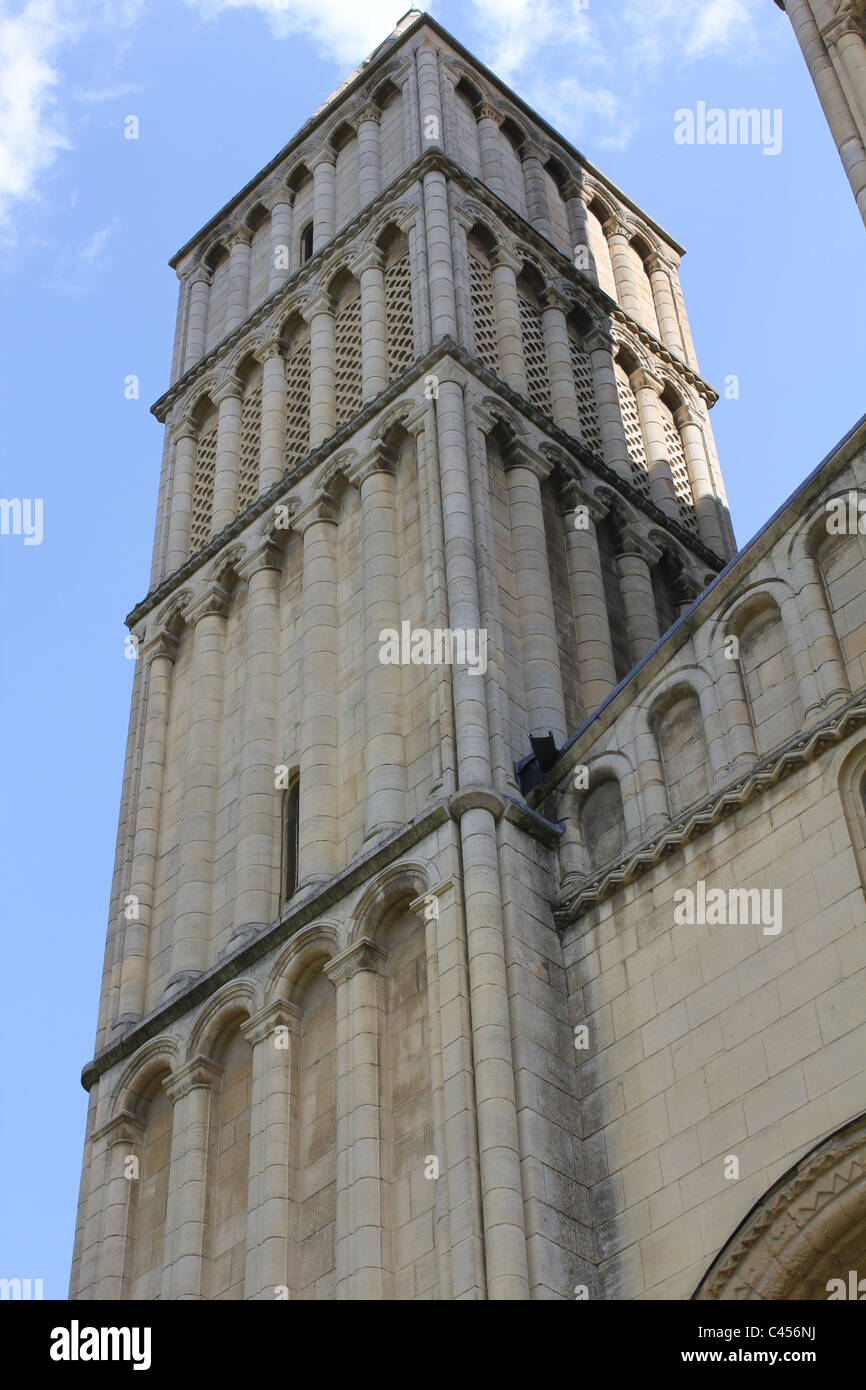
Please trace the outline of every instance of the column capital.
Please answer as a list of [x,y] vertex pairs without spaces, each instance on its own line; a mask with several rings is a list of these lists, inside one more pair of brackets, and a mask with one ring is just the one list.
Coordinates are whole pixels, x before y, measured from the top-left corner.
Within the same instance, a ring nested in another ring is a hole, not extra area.
[[630,231],[626,223],[616,216],[612,216],[602,224],[602,229],[606,239],[610,240],[614,237],[621,236],[628,240],[630,235]]
[[662,551],[632,525],[628,523],[621,529],[618,555],[636,555],[643,559],[649,566],[654,566],[661,558]]
[[182,1066],[163,1083],[164,1089],[173,1102],[183,1098],[196,1088],[212,1089],[221,1076],[223,1069],[210,1058],[200,1055]]
[[320,166],[325,165],[335,166],[336,162],[336,152],[328,145],[323,146],[305,162],[313,174]]
[[695,576],[683,570],[677,578],[676,585],[682,596],[681,602],[689,604],[702,593],[706,585],[701,583]]
[[190,417],[186,417],[173,427],[171,431],[172,440],[177,443],[184,439],[188,439],[197,440],[199,431],[197,425]]
[[333,318],[335,314],[335,308],[327,289],[321,289],[316,293],[312,294],[308,300],[299,306],[299,311],[305,322],[310,323],[318,314],[327,314]]
[[356,129],[363,123],[368,122],[373,122],[377,125],[381,123],[382,115],[382,111],[376,104],[371,102],[361,107],[354,117],[352,123]]
[[247,246],[251,245],[253,235],[250,229],[242,225],[236,228],[226,239],[226,244],[231,252],[238,246]]
[[411,901],[408,905],[408,909],[423,920],[427,920],[425,913],[426,908],[431,898],[436,899],[443,897],[454,888],[454,882],[452,878],[442,882],[431,885],[427,891]]
[[323,968],[325,973],[335,985],[341,984],[358,973],[364,971],[382,975],[389,953],[369,938],[364,937],[329,961]]
[[264,203],[268,210],[273,214],[275,210],[278,206],[286,206],[290,209],[294,208],[295,197],[295,193],[284,184],[280,184],[265,198]]
[[326,491],[315,498],[305,507],[299,510],[292,519],[292,527],[302,535],[312,526],[319,523],[325,523],[336,525],[337,520],[336,511],[336,502]]
[[540,482],[548,478],[554,466],[551,461],[536,453],[520,441],[513,441],[505,452],[504,461],[506,472],[516,468],[524,468],[533,472]]
[[253,351],[254,357],[263,365],[267,361],[273,358],[284,358],[284,346],[278,333],[275,334],[262,342]]
[[561,489],[561,494],[569,511],[573,511],[579,506],[586,507],[591,521],[596,524],[605,518],[608,511],[607,506],[601,502],[585,489],[583,485],[573,478],[567,478]]
[[212,394],[212,398],[215,404],[220,405],[224,400],[233,399],[239,399],[243,393],[243,385],[239,378],[233,375],[228,375]]
[[566,202],[577,199],[584,203],[586,200],[583,186],[575,176],[570,175],[566,178],[561,191]]
[[359,279],[362,274],[369,269],[384,270],[384,254],[378,246],[373,245],[365,248],[350,262],[349,269],[354,276]]
[[278,1028],[285,1028],[292,1034],[298,1035],[304,1012],[295,1005],[285,1000],[276,1000],[261,1009],[240,1026],[240,1032],[253,1047],[273,1036]]
[[491,263],[494,268],[504,267],[512,270],[515,276],[521,271],[523,262],[506,247],[500,243],[495,249],[491,259]]
[[144,1120],[126,1109],[120,1111],[102,1126],[94,1131],[90,1139],[95,1142],[102,1139],[107,1139],[109,1148],[118,1143],[124,1143],[133,1145],[141,1139],[145,1131],[146,1127]]
[[179,642],[177,637],[166,629],[161,629],[142,647],[142,657],[148,662],[158,657],[164,657],[173,663],[176,658]]
[[218,582],[214,582],[200,599],[192,604],[187,614],[187,619],[191,626],[196,626],[201,619],[210,616],[227,617],[230,601],[230,593]]
[[483,100],[478,106],[475,113],[476,121],[487,120],[491,120],[498,126],[501,124],[504,118],[492,103]]
[[282,570],[283,550],[273,537],[268,536],[238,563],[237,568],[238,575],[248,583],[252,575],[262,570],[273,570],[278,572]]
[[359,461],[352,468],[349,474],[350,480],[358,486],[374,475],[380,473],[393,474],[396,463],[395,451],[391,446],[380,440],[376,442],[371,450]]
[[649,371],[645,365],[639,365],[631,375],[629,379],[633,389],[650,389],[656,396],[660,396],[665,388],[665,382]]
[[543,309],[559,309],[565,316],[573,306],[573,300],[557,285],[548,284],[543,289],[540,295],[540,301]]
[[210,286],[212,282],[212,271],[202,263],[199,264],[185,271],[180,278],[187,281],[191,284],[200,283]]
[[523,160],[532,159],[536,159],[543,164],[547,155],[547,151],[535,140],[528,138],[523,143],[520,149],[520,155]]
[[612,358],[618,344],[606,326],[597,322],[583,340],[588,351],[602,350],[611,355]]
[[665,273],[674,270],[675,266],[656,249],[652,249],[646,259],[646,268],[649,273],[660,272]]

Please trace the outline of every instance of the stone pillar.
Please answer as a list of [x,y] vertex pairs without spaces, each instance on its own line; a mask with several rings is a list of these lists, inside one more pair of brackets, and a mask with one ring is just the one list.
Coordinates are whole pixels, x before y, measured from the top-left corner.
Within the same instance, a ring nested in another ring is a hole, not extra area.
[[107,1180],[105,1190],[104,1221],[100,1246],[100,1263],[101,1275],[97,1294],[98,1300],[121,1300],[127,1293],[126,1275],[129,1256],[130,1215],[136,1189],[140,1182],[140,1167],[137,1174],[130,1171],[127,1160],[132,1157],[140,1161],[144,1125],[139,1118],[127,1111],[122,1111],[104,1127],[99,1136],[105,1138],[108,1148]]
[[338,1300],[381,1301],[391,1297],[391,1270],[386,1267],[386,1239],[390,1216],[382,1162],[380,1044],[384,1011],[382,976],[388,954],[373,941],[363,937],[323,967],[337,988],[337,1129],[336,1296]]
[[587,208],[582,189],[577,180],[569,178],[563,188],[563,194],[572,248],[572,260],[578,270],[585,274],[597,285],[598,274],[590,243]]
[[269,925],[275,917],[274,880],[275,846],[279,833],[278,794],[275,788],[275,758],[279,668],[281,552],[269,538],[239,566],[241,577],[247,580],[247,589],[242,736],[240,759],[235,875],[234,935],[250,925]]
[[636,278],[629,245],[629,234],[627,228],[616,219],[611,219],[604,224],[603,229],[609,248],[617,295],[617,301],[622,309],[634,319],[641,321],[641,298]]
[[507,384],[525,396],[528,391],[518,295],[516,279],[521,267],[519,262],[500,246],[496,250],[493,258],[491,275],[495,310],[501,375]]
[[606,464],[620,476],[633,483],[633,474],[627,439],[621,411],[614,361],[615,344],[610,336],[600,328],[596,328],[587,338],[585,345],[589,352],[598,412],[599,431],[601,436],[603,457]]
[[313,254],[330,241],[335,234],[336,191],[335,187],[336,169],[336,155],[330,147],[324,147],[308,163],[313,176]]
[[242,1024],[240,1031],[252,1047],[252,1076],[250,1114],[249,1185],[247,1212],[246,1264],[244,1290],[246,1299],[272,1300],[286,1288],[291,1298],[298,1292],[292,1285],[290,1237],[292,1196],[290,1151],[292,1112],[299,1098],[292,1097],[292,1084],[300,1032],[301,1010],[286,1001],[277,999]]
[[667,264],[657,253],[651,252],[647,264],[648,274],[661,340],[671,351],[685,361],[686,353],[682,339],[676,307]]
[[[587,715],[599,706],[618,683],[595,526],[605,515],[604,509],[580,488],[576,482],[568,481],[562,492],[570,513],[566,518],[567,554],[570,592],[575,625],[578,672],[583,706]],[[576,518],[582,522],[580,526],[575,525]]]
[[428,276],[431,316],[431,331],[433,343],[445,336],[456,337],[457,328],[448,190],[445,176],[436,169],[424,175],[423,182],[424,210],[427,242]]
[[189,420],[183,420],[174,432],[175,449],[166,546],[166,573],[171,574],[185,563],[189,555],[190,529],[195,481],[198,431],[195,425]]
[[193,272],[190,279],[189,302],[186,333],[186,345],[183,363],[183,372],[190,370],[205,355],[210,293],[212,274],[203,264]]
[[684,405],[674,412],[674,420],[682,441],[700,538],[715,554],[723,557],[728,553],[720,517],[720,506],[713,487],[700,420],[689,406]]
[[322,293],[310,302],[304,310],[304,316],[310,325],[310,449],[332,435],[336,428],[336,408],[334,358],[335,318],[333,305],[327,293]]
[[803,617],[803,623],[816,673],[817,694],[816,713],[828,707],[847,702],[852,693],[826,597],[825,590],[816,560],[810,555],[802,553],[797,558],[794,579],[799,585],[797,602]]
[[212,536],[234,520],[237,513],[237,491],[240,456],[240,440],[243,390],[241,382],[236,378],[230,377],[213,396],[218,406],[218,419],[212,526]]
[[362,399],[364,403],[372,399],[388,385],[387,331],[384,270],[384,258],[380,249],[372,245],[353,263],[352,272],[359,281],[361,290],[361,349]]
[[724,723],[725,746],[728,753],[728,771],[735,776],[748,771],[754,764],[758,757],[752,720],[741,671],[738,661],[725,655],[724,645],[727,634],[719,628],[715,635],[711,659],[718,695],[718,702]]
[[177,649],[177,639],[162,631],[145,647],[137,658],[147,664],[144,731],[135,815],[127,910],[135,914],[125,923],[117,1027],[136,1022],[145,1014],[150,935],[153,924],[153,905],[159,844],[159,833],[166,755],[166,744],[171,698],[173,664]]
[[660,634],[652,584],[650,567],[658,562],[661,557],[657,548],[633,530],[631,526],[625,526],[621,536],[621,550],[616,559],[632,661],[636,665],[659,639]]
[[532,141],[525,141],[521,150],[521,160],[524,184],[524,191],[529,222],[544,236],[549,238],[552,232],[547,194],[547,189],[544,165],[544,151]]
[[546,288],[542,296],[542,324],[549,377],[553,419],[563,429],[580,439],[581,435],[580,421],[566,316],[566,306],[558,293],[553,288]]
[[380,131],[381,111],[375,104],[371,103],[362,109],[357,118],[357,148],[359,199],[361,209],[378,195],[381,185],[380,158]]
[[432,148],[444,149],[443,131],[443,118],[438,67],[438,56],[436,50],[426,42],[420,45],[416,54],[422,155]]
[[249,307],[249,290],[252,234],[248,228],[240,227],[233,233],[228,242],[229,249],[228,288],[225,330],[226,334],[230,333],[243,322],[247,315]]
[[505,459],[524,682],[529,730],[532,735],[545,736],[550,730],[560,744],[566,733],[566,726],[558,643],[540,484],[550,471],[550,466],[513,445]]
[[500,118],[494,107],[483,102],[478,108],[477,117],[481,167],[481,179],[497,197],[504,200],[505,188],[501,159],[499,126]]
[[270,253],[268,283],[268,294],[274,293],[290,276],[292,268],[293,215],[292,211],[294,195],[282,188],[271,208],[270,235]]
[[[528,1298],[528,1278],[518,1135],[495,816],[503,807],[498,796],[484,789],[490,786],[491,764],[484,681],[463,667],[454,667],[453,684],[458,766],[464,791],[452,799],[452,816],[459,821],[464,874],[465,909],[481,1188],[489,1298],[496,1299]],[[480,620],[463,395],[458,382],[441,382],[436,406],[443,509],[447,595],[451,628],[479,629]]]
[[264,344],[258,355],[262,365],[262,396],[259,477],[259,492],[265,491],[281,479],[286,469],[285,448],[286,420],[286,374],[282,343],[276,337]]
[[293,524],[303,535],[302,717],[300,738],[299,815],[299,888],[324,882],[336,873],[338,844],[337,757],[338,685],[337,637],[338,633],[336,537],[336,513],[330,498],[322,496],[295,519]]
[[363,564],[364,636],[365,779],[365,840],[393,832],[405,825],[407,817],[405,751],[403,733],[403,668],[396,664],[382,664],[380,634],[385,628],[400,631],[401,616],[396,527],[396,485],[393,456],[381,445],[361,466],[357,475],[361,493]]
[[665,385],[644,368],[640,368],[631,375],[630,380],[635,396],[646,451],[649,477],[649,489],[651,500],[668,515],[678,520],[680,516],[659,404],[659,398]]
[[207,969],[211,940],[211,901],[215,832],[216,795],[220,777],[219,760],[223,699],[225,627],[230,595],[217,583],[188,617],[194,628],[191,677],[191,702],[185,753],[185,770],[180,835],[169,990],[174,984],[184,985]]
[[208,1221],[208,1154],[213,1094],[223,1070],[208,1058],[199,1056],[180,1068],[163,1084],[174,1105],[165,1234],[165,1254],[161,1300],[171,1301],[207,1298],[208,1294],[206,1235]]
[[671,285],[681,334],[686,353],[686,361],[695,373],[699,372],[698,361],[693,342],[679,279],[678,270],[675,265],[671,267]]

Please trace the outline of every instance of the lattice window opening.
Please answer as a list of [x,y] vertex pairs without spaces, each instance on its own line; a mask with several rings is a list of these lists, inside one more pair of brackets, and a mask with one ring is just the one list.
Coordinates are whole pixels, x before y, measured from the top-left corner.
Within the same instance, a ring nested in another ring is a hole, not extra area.
[[286,360],[286,420],[285,459],[287,468],[307,455],[309,450],[310,400],[310,342],[308,338],[292,349]]
[[237,510],[240,514],[255,500],[259,489],[262,404],[262,382],[248,388],[243,400],[240,431],[239,465],[237,491]]
[[570,355],[582,438],[589,448],[602,457],[603,451],[597,403],[590,357],[573,337],[569,336]]
[[636,398],[626,373],[619,363],[615,363],[615,369],[620,407],[632,469],[633,483],[643,495],[649,497],[648,463]]
[[198,441],[190,525],[190,540],[189,553],[193,554],[208,542],[211,536],[217,449],[217,425],[215,424],[201,434]]
[[526,370],[527,390],[530,401],[550,415],[551,409],[550,387],[541,311],[523,295],[518,296],[523,351]]
[[682,440],[678,429],[669,407],[662,399],[660,403],[663,429],[668,457],[681,519],[685,525],[696,532],[697,526],[694,502]]
[[384,274],[385,288],[388,371],[389,381],[400,376],[414,361],[414,333],[409,253],[407,252],[387,266]]
[[362,407],[362,360],[360,295],[356,294],[353,298],[341,304],[335,318],[335,411],[337,428],[348,420]]
[[499,369],[498,347],[492,277],[489,266],[471,253],[469,257],[470,277],[470,292],[476,355],[482,363],[497,373]]

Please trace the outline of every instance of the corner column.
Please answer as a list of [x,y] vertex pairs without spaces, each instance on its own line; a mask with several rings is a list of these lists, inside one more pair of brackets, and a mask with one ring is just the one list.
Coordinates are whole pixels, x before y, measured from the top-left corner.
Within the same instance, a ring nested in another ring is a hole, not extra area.
[[580,440],[581,436],[580,420],[566,316],[565,305],[560,295],[549,286],[542,295],[542,324],[550,385],[553,419],[559,426]]
[[632,483],[633,472],[619,399],[619,393],[614,363],[615,342],[602,328],[596,328],[586,339],[586,346],[589,352],[598,412],[598,420],[604,461],[621,477]]
[[650,498],[668,515],[679,520],[679,510],[659,406],[659,399],[665,385],[644,368],[640,368],[632,374],[630,379],[635,395],[648,463]]
[[384,258],[380,248],[372,246],[353,264],[351,269],[359,280],[361,292],[361,354],[362,400],[366,404],[388,385],[388,365],[384,267]]
[[[582,700],[586,715],[599,706],[618,683],[617,678],[595,526],[605,515],[604,509],[579,487],[576,482],[569,481],[563,490],[564,499],[573,516],[566,518],[569,583],[577,642],[577,656]],[[575,525],[576,519],[586,524]]]
[[292,1092],[292,1078],[299,1042],[302,1011],[286,1001],[276,1000],[251,1017],[239,1029],[252,1048],[252,1074],[250,1116],[249,1184],[247,1210],[246,1264],[244,1290],[246,1299],[275,1299],[278,1289],[288,1288],[290,1298],[296,1295],[292,1275],[291,1209],[292,1205],[290,1152],[292,1112],[297,1101]]
[[270,236],[270,254],[268,284],[268,295],[272,294],[288,279],[292,269],[293,214],[293,195],[286,189],[281,189],[271,207]]
[[482,176],[482,180],[497,197],[504,200],[505,188],[501,161],[499,128],[500,118],[496,110],[487,103],[483,103],[478,107],[477,120]]
[[206,1242],[208,1206],[208,1154],[213,1097],[223,1070],[207,1057],[199,1056],[180,1068],[163,1086],[174,1105],[165,1234],[165,1261],[162,1283],[162,1301],[189,1301],[208,1297]]
[[212,274],[205,266],[199,266],[191,275],[190,280],[185,352],[183,360],[183,373],[189,370],[205,355],[210,292]]
[[685,405],[674,411],[674,420],[682,441],[700,538],[715,554],[724,557],[727,552],[720,517],[719,503],[713,488],[700,420],[689,406]]
[[376,105],[371,103],[363,108],[357,119],[357,145],[359,200],[362,208],[379,194],[381,184],[380,161],[380,133],[381,111]]
[[189,556],[190,530],[195,479],[198,432],[191,420],[183,420],[174,433],[175,449],[166,545],[166,572],[170,574],[183,565]]
[[286,468],[285,451],[286,419],[286,371],[281,340],[275,338],[264,344],[258,355],[262,365],[262,397],[259,476],[258,492],[265,491],[282,478]]
[[330,497],[320,497],[292,522],[303,537],[302,717],[300,737],[299,816],[299,888],[323,883],[336,872],[338,843],[337,757],[338,708],[336,512]]
[[252,235],[248,228],[242,227],[237,229],[228,241],[230,255],[228,273],[228,291],[226,317],[226,332],[230,333],[246,318],[249,307],[249,291]]
[[215,465],[212,534],[215,535],[233,520],[237,512],[237,490],[240,454],[240,440],[242,405],[242,384],[236,377],[230,377],[213,396],[218,406],[217,447]]
[[310,325],[310,449],[332,435],[336,428],[335,370],[334,364],[335,346],[335,323],[334,308],[329,296],[324,291],[307,304],[302,314]]
[[631,526],[625,526],[622,531],[620,552],[616,559],[632,661],[635,665],[658,641],[660,634],[652,584],[650,565],[656,564],[661,557],[659,550],[643,537],[634,532]]
[[319,151],[310,162],[309,166],[313,175],[313,254],[330,241],[335,234],[335,220],[336,198],[335,186],[336,170],[335,166],[336,158],[333,150],[327,147]]
[[495,310],[501,374],[507,384],[525,396],[528,390],[522,336],[519,302],[516,279],[521,265],[500,246],[496,250],[493,260],[491,277]]

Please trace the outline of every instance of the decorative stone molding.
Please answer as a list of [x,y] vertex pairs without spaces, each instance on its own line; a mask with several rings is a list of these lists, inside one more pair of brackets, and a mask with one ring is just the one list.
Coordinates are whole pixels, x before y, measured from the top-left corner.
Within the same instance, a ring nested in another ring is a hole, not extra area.
[[498,821],[504,813],[506,804],[503,796],[492,788],[475,786],[464,788],[451,797],[448,803],[448,809],[452,818],[457,821],[468,811],[479,809],[487,811]]
[[265,1040],[274,1033],[277,1028],[284,1028],[294,1034],[299,1033],[304,1011],[288,1001],[278,999],[265,1006],[257,1013],[240,1025],[240,1032],[250,1044],[254,1045]]
[[336,986],[351,978],[360,971],[372,971],[379,974],[383,973],[388,959],[388,952],[371,939],[365,936],[323,966],[324,972]]
[[211,1059],[205,1056],[197,1056],[179,1068],[164,1084],[165,1091],[174,1102],[184,1097],[192,1090],[198,1087],[213,1088],[221,1078],[223,1069]]

